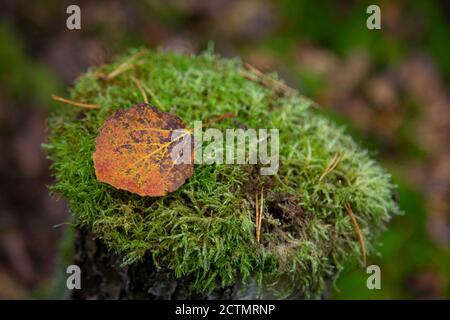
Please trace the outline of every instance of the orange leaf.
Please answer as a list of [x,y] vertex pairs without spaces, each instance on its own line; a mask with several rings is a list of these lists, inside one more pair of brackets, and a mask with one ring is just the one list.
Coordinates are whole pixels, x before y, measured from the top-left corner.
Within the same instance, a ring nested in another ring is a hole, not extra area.
[[[163,196],[178,189],[193,173],[193,160],[189,164],[177,163],[172,158],[172,151],[176,141],[181,140],[180,142],[190,141],[191,160],[193,157],[193,139],[191,130],[187,129],[179,117],[168,113],[162,112],[144,103],[142,103],[125,110],[117,111],[105,121],[104,125],[100,129],[96,141],[96,149],[93,155],[94,166],[98,180],[109,184],[119,189],[123,189],[144,196]],[[172,134],[176,129],[181,130],[177,138],[172,139]],[[189,134],[191,139],[183,139]]]

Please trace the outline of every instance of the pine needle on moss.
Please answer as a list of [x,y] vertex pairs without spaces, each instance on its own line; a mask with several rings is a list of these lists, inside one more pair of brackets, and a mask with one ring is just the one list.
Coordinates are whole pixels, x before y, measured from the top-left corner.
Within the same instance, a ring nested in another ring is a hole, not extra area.
[[365,266],[367,265],[366,248],[364,238],[362,234],[361,230],[357,222],[356,217],[350,205],[349,204],[345,204],[344,206],[348,213],[354,226],[356,232],[358,236],[359,241],[361,245],[361,252],[363,260],[363,265]]
[[120,64],[112,71],[106,76],[106,80],[109,81],[128,70],[133,69],[135,60],[142,56],[146,53],[146,50],[141,50],[130,56],[130,57]]
[[83,103],[75,101],[68,99],[52,94],[52,96],[51,96],[54,101],[58,101],[61,102],[75,106],[88,109],[99,109],[100,107],[99,105],[93,104]]
[[141,94],[143,98],[144,102],[148,104],[149,103],[148,100],[147,96],[140,81],[136,78],[133,76],[131,78],[136,85]]

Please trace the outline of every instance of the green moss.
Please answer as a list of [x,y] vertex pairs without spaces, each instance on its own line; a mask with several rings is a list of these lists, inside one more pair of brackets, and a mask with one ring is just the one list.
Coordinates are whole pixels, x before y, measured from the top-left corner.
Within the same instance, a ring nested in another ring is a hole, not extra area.
[[[194,280],[193,289],[202,292],[254,277],[265,291],[276,286],[278,294],[288,294],[293,290],[299,290],[314,298],[323,290],[324,280],[335,276],[350,257],[361,257],[360,243],[344,204],[348,203],[352,206],[365,239],[369,253],[373,252],[374,238],[398,209],[392,195],[394,188],[389,175],[339,127],[334,124],[299,96],[281,96],[271,89],[243,77],[239,60],[223,60],[210,53],[197,56],[186,56],[157,52],[148,52],[137,60],[132,68],[107,82],[99,78],[99,73],[108,74],[129,57],[125,55],[115,63],[90,71],[80,78],[71,92],[72,99],[101,105],[101,110],[87,110],[65,105],[49,119],[50,136],[45,148],[53,162],[52,166],[57,182],[50,190],[69,200],[70,208],[78,224],[91,226],[94,234],[123,256],[125,265],[142,259],[149,251],[156,265],[172,269],[177,277],[190,276]],[[237,123],[230,119],[215,123],[214,128],[225,129],[242,125],[252,128],[280,128],[280,168],[277,176],[261,176],[249,165],[196,165],[194,175],[177,191],[161,198],[141,197],[96,181],[92,158],[97,131],[108,115],[121,108],[128,108],[144,99],[132,79],[133,75],[156,94],[165,111],[178,114],[189,127],[196,120],[206,120],[230,112],[238,113]],[[266,195],[264,227],[260,245],[255,240],[255,209],[253,201],[256,191],[265,186],[268,191]],[[321,175],[336,154],[343,157],[336,168],[319,181]],[[285,198],[295,216],[289,217],[279,209]]]

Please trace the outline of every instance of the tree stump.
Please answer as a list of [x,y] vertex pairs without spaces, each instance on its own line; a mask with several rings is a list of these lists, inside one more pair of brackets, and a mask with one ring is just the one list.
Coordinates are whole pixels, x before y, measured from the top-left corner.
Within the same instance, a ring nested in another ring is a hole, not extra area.
[[[171,270],[157,269],[147,254],[143,261],[126,267],[122,266],[123,257],[110,251],[100,239],[94,239],[91,231],[86,227],[76,230],[75,243],[75,251],[73,263],[81,268],[81,289],[72,291],[71,299],[78,300],[105,299],[115,299],[182,300],[210,300],[214,299],[227,300],[240,300],[257,299],[256,284],[253,278],[245,288],[240,283],[224,288],[219,288],[208,294],[196,294],[189,290],[189,285],[192,279],[188,278],[176,279]],[[288,299],[303,299],[304,295],[300,292],[294,292]],[[328,295],[328,289],[330,281],[326,281],[327,289],[322,294],[321,298],[325,299]],[[265,295],[264,299],[276,299],[271,295]]]

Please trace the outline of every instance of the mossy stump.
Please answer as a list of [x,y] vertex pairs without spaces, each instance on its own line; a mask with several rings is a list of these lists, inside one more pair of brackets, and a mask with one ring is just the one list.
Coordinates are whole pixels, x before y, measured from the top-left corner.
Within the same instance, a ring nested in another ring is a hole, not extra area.
[[[213,299],[224,300],[245,300],[258,298],[257,291],[256,279],[250,279],[244,287],[239,280],[235,284],[223,288],[219,286],[209,292],[192,292],[191,287],[193,279],[189,277],[176,278],[172,270],[157,268],[152,262],[150,255],[145,256],[143,261],[134,263],[129,266],[122,266],[123,257],[109,250],[101,240],[95,239],[91,231],[85,227],[76,230],[74,263],[82,269],[81,290],[72,290],[70,299],[81,300],[104,299],[115,299],[186,300],[209,300]],[[302,292],[293,290],[287,298],[292,299],[301,299],[305,298]],[[276,295],[267,295],[263,298],[270,299],[277,299]],[[328,290],[321,292],[321,297],[326,297]],[[326,287],[331,283],[327,280]]]
[[[340,127],[331,121],[309,101],[287,87],[273,75],[264,75],[252,69],[244,68],[240,61],[221,59],[209,52],[195,57],[143,50],[130,52],[113,63],[90,70],[78,80],[70,93],[70,99],[93,107],[63,105],[48,119],[49,138],[45,148],[51,160],[56,184],[50,187],[52,192],[68,199],[78,236],[75,262],[82,268],[85,287],[75,294],[74,298],[320,298],[344,265],[356,260],[363,262],[365,255],[375,252],[375,239],[391,217],[399,211],[393,196],[395,188],[388,173]],[[196,120],[206,121],[227,113],[235,113],[237,117],[214,123],[213,127],[223,131],[228,128],[279,129],[279,169],[276,175],[262,176],[257,165],[196,164],[193,176],[176,191],[162,197],[142,197],[100,182],[96,178],[92,157],[99,128],[114,111],[130,107],[146,100],[157,109],[178,115],[190,128]],[[264,194],[263,217],[259,243],[255,236],[255,197],[262,189]]]

